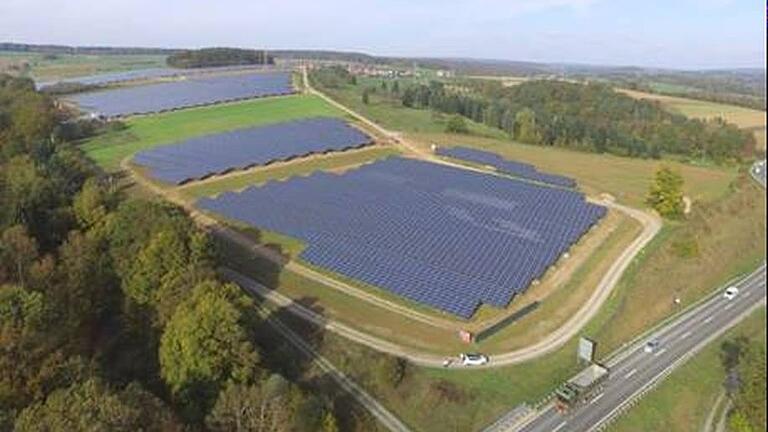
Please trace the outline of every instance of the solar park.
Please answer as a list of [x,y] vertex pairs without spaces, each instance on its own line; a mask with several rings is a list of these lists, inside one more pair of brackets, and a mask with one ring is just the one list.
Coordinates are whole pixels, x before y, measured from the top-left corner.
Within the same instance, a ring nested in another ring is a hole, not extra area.
[[293,93],[291,73],[285,72],[257,72],[189,78],[175,81],[81,93],[66,97],[70,101],[76,103],[82,110],[108,117],[114,117],[163,112],[176,109],[207,105],[215,103],[228,102],[258,97],[284,95]]
[[523,292],[553,264],[606,213],[606,208],[586,202],[582,194],[572,190],[552,187],[416,160],[394,157],[339,174],[320,172],[279,182],[274,181],[238,192],[226,192],[215,198],[203,198],[196,204],[200,208],[249,225],[299,239],[307,245],[298,257],[310,264],[378,287],[413,301],[465,319],[470,318],[481,304],[505,308],[515,295]]
[[157,147],[137,153],[132,161],[148,170],[151,177],[164,182],[175,184],[182,184],[191,180],[202,179],[213,175],[313,154],[361,147],[373,143],[373,138],[339,119],[326,117],[317,117],[273,124],[252,128],[242,129],[190,139],[176,144]]
[[574,188],[576,184],[574,180],[567,177],[539,172],[533,165],[514,161],[507,160],[496,154],[479,150],[463,147],[453,147],[451,148],[438,148],[436,153],[441,156],[446,156],[455,159],[482,164],[494,167],[498,172],[529,180],[552,185],[570,188]]

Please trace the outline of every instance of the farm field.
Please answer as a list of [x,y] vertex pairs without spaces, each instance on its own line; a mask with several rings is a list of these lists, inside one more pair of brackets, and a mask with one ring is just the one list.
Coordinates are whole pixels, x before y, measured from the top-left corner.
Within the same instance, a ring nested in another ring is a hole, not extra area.
[[139,151],[184,140],[193,137],[247,127],[317,116],[344,117],[344,114],[318,97],[301,95],[294,96],[258,99],[228,104],[197,108],[149,116],[131,118],[125,121],[126,128],[122,130],[115,130],[86,141],[81,146],[86,155],[107,171],[119,171],[121,161]]
[[12,65],[19,66],[29,64],[26,72],[35,79],[46,81],[63,78],[137,69],[166,67],[164,55],[74,55],[60,54],[53,56],[37,53],[10,52],[0,51],[0,71]]
[[657,101],[671,111],[679,113],[691,118],[710,119],[717,117],[721,117],[741,128],[754,131],[757,149],[764,152],[766,147],[766,112],[737,106],[672,96],[654,94],[622,89],[621,92],[636,98],[652,100]]
[[688,363],[677,370],[662,384],[638,403],[633,409],[622,417],[607,430],[615,432],[638,432],[654,430],[662,430],[672,432],[686,432],[692,430],[702,430],[707,417],[714,408],[717,397],[723,390],[724,371],[719,357],[721,342],[741,336],[766,346],[766,308],[761,308],[744,321],[716,340],[695,356]]

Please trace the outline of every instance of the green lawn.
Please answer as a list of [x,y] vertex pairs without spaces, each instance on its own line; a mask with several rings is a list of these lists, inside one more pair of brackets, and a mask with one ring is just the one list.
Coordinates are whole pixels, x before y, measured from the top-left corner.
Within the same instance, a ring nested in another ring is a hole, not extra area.
[[695,356],[687,363],[677,370],[653,392],[648,395],[637,405],[613,425],[610,430],[618,432],[636,432],[657,431],[678,432],[697,431],[701,429],[718,395],[722,390],[724,374],[719,357],[721,343],[728,338],[742,336],[766,345],[766,308],[761,308],[744,321]]
[[295,96],[259,99],[236,103],[178,111],[150,116],[137,117],[127,120],[127,130],[115,131],[100,135],[84,143],[81,147],[88,157],[108,171],[118,171],[121,160],[141,150],[180,141],[192,137],[246,127],[316,116],[344,116],[344,114],[316,96],[296,95]]

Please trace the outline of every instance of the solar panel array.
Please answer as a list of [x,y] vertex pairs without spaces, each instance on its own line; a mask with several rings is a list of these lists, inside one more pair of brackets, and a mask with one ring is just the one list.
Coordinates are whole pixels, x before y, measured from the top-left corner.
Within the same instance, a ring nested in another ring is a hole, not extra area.
[[190,180],[204,178],[212,175],[311,154],[342,150],[364,146],[372,143],[372,138],[359,130],[336,118],[317,117],[273,124],[259,127],[237,130],[195,138],[175,144],[155,148],[137,153],[133,161],[149,170],[150,175],[159,180],[170,183],[181,184]]
[[543,273],[606,212],[606,208],[588,203],[576,191],[539,186],[533,184],[421,161],[394,157],[370,164],[341,175],[318,172],[311,175],[249,188],[239,193],[227,192],[217,197],[200,199],[197,206],[247,224],[300,239],[308,245],[299,257],[309,263],[381,288],[419,303],[465,318],[470,318],[481,303],[504,307]]
[[43,89],[49,86],[61,83],[77,83],[91,85],[105,85],[132,81],[174,77],[189,76],[193,77],[202,75],[241,71],[265,69],[267,67],[260,65],[241,65],[235,66],[187,69],[169,68],[156,68],[136,69],[83,76],[59,79],[60,80],[39,82],[36,83],[38,89]]
[[77,94],[66,98],[76,103],[82,110],[109,117],[162,112],[170,110],[259,97],[289,94],[293,92],[291,73],[285,72],[270,72],[266,73],[248,73],[192,78],[183,80],[120,88]]
[[499,172],[506,173],[518,177],[543,183],[570,188],[574,188],[577,183],[572,179],[567,177],[539,172],[533,165],[514,161],[507,160],[496,154],[464,147],[454,147],[450,148],[438,148],[436,154],[462,160],[492,166],[496,168]]

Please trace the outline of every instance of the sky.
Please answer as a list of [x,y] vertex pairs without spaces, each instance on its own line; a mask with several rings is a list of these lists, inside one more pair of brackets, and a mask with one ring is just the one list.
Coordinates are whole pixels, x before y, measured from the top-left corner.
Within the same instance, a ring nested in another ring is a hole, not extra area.
[[0,41],[81,45],[193,48],[209,46],[233,46],[246,48],[347,50],[387,56],[480,58],[541,62],[644,66],[686,69],[765,67],[766,51],[766,3],[762,0],[324,0],[120,0],[0,0]]

